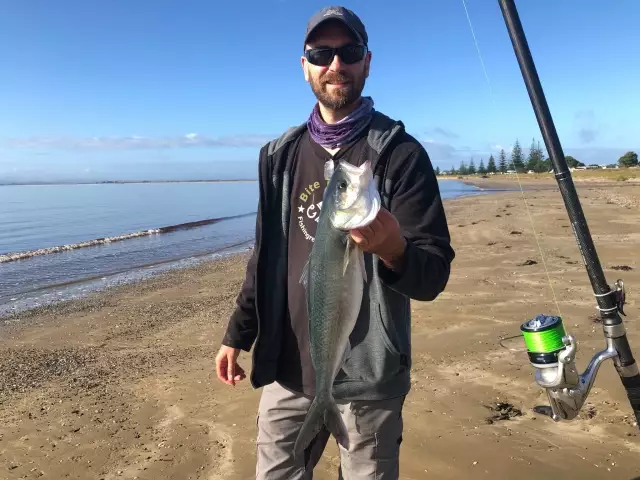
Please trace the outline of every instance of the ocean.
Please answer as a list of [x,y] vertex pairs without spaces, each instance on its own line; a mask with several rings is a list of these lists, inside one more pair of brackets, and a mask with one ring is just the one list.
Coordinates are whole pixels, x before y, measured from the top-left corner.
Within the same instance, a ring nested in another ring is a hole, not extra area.
[[[58,301],[78,298],[96,290],[141,279],[156,273],[247,250],[253,243],[258,190],[257,181],[221,182],[11,186],[0,186],[0,316]],[[438,182],[444,199],[480,193],[481,189],[453,180]]]

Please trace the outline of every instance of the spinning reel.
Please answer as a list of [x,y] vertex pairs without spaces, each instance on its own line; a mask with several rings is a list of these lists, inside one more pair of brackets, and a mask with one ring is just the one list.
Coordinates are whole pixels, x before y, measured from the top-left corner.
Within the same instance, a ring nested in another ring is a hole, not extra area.
[[[541,314],[521,325],[521,329],[527,349],[530,362],[536,370],[536,383],[546,390],[552,412],[553,421],[570,420],[578,415],[588,396],[600,367],[606,360],[619,357],[614,340],[625,335],[624,325],[603,325],[606,344],[606,348],[594,355],[583,373],[579,374],[575,363],[577,348],[575,335],[567,334],[561,317]],[[616,310],[624,315],[625,290],[622,280],[617,280],[615,284],[616,289],[608,293],[616,296]]]

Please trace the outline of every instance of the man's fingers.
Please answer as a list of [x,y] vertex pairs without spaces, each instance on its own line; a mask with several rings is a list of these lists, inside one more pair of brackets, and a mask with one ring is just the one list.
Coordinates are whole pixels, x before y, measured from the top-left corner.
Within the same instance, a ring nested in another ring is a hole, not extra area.
[[233,381],[235,374],[234,369],[235,365],[235,361],[230,353],[227,357],[227,378],[229,382],[233,382]]
[[357,244],[362,245],[366,245],[368,242],[366,235],[363,231],[363,229],[357,229],[359,230],[354,230],[350,233],[353,239]]
[[228,383],[227,359],[227,357],[225,356],[218,359],[217,360],[217,373],[218,377],[222,382]]
[[376,217],[373,221],[370,226],[375,235],[376,231],[381,233],[385,230],[383,220],[380,219],[380,217]]
[[243,369],[237,364],[236,360],[240,350],[228,347],[222,347],[219,352],[216,358],[216,373],[219,380],[226,384],[235,386],[236,382],[247,377]]

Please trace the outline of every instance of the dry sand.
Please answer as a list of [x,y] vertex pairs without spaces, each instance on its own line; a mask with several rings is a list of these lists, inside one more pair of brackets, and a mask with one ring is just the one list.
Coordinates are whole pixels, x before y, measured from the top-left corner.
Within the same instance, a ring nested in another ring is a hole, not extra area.
[[[246,479],[254,477],[255,449],[255,415],[260,392],[252,390],[247,381],[234,388],[219,383],[214,375],[214,356],[243,277],[246,254],[157,277],[139,284],[126,286],[83,300],[11,318],[0,330],[0,478],[103,479]],[[537,387],[520,338],[499,341],[518,334],[519,324],[539,313],[558,313],[521,194],[510,192],[445,201],[456,256],[448,289],[434,303],[413,303],[413,388],[406,403],[404,440],[401,456],[401,479],[556,479],[631,479],[640,475],[640,436],[612,362],[605,363],[579,420],[558,424],[532,409],[547,402],[543,392]],[[567,328],[579,338],[578,362],[580,370],[604,343],[590,286],[558,190],[547,181],[548,188],[526,192],[526,199]],[[613,184],[579,184],[581,198],[609,283],[623,277],[627,286],[626,326],[634,353],[640,358],[636,294],[640,253],[640,187]],[[330,444],[314,478],[336,478],[337,449]],[[489,408],[503,402],[513,406],[511,419],[487,421],[495,412]],[[249,355],[241,354],[240,363],[249,368]]]

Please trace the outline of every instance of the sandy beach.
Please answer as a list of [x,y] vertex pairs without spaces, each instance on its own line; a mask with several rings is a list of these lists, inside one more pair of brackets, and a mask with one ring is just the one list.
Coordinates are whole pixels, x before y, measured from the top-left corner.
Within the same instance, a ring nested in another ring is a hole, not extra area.
[[[640,433],[612,362],[605,362],[579,419],[558,424],[533,409],[547,402],[544,392],[537,386],[518,330],[521,323],[540,313],[557,314],[559,308],[568,330],[579,339],[577,360],[580,371],[604,343],[591,288],[558,190],[552,178],[528,183],[526,192],[499,192],[444,201],[456,255],[447,289],[434,303],[413,302],[413,387],[406,402],[401,467],[402,479],[632,479],[640,476]],[[214,357],[243,278],[247,253],[113,289],[82,300],[23,314],[0,321],[0,479],[248,479],[254,477],[256,412],[260,393],[245,381],[234,388],[218,382],[214,370]],[[622,277],[627,287],[626,328],[635,357],[640,358],[637,291],[640,284],[640,184],[602,180],[577,182],[579,193],[609,284]],[[337,447],[331,443],[313,478],[337,479]],[[514,183],[490,178],[473,181],[483,188],[520,188]],[[250,355],[240,355],[241,366],[250,368]],[[533,233],[535,229],[543,254],[541,258]]]

